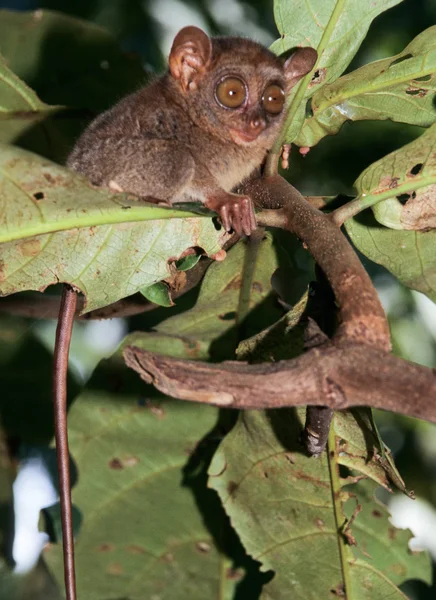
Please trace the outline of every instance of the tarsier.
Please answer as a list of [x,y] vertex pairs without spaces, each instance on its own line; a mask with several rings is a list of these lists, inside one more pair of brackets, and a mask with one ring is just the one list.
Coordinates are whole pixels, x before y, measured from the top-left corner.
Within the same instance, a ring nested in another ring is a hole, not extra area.
[[283,123],[286,95],[295,84],[314,67],[318,54],[311,48],[298,48],[285,62],[258,43],[237,37],[209,38],[201,29],[191,26],[182,29],[174,40],[169,57],[169,72],[137,92],[125,98],[90,124],[78,141],[68,160],[68,166],[86,175],[94,184],[172,204],[177,202],[200,201],[218,214],[225,229],[249,235],[256,227],[253,205],[249,197],[232,193],[233,189],[261,165],[272,146]]

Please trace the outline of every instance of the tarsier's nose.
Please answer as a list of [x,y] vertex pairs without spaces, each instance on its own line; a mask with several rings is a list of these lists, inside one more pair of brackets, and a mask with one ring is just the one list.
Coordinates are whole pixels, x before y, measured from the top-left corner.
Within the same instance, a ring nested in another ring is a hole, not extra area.
[[257,134],[264,130],[266,126],[266,122],[264,118],[259,116],[257,116],[252,118],[249,122],[249,127],[252,133],[257,133]]

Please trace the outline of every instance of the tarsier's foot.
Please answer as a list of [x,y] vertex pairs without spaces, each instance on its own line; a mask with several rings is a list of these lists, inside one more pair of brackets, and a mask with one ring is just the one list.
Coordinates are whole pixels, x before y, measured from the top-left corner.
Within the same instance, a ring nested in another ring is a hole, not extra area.
[[249,235],[256,229],[257,225],[253,203],[250,197],[246,196],[241,196],[234,194],[229,194],[223,197],[210,199],[206,202],[206,206],[216,212],[219,216],[223,226],[226,231],[233,230],[240,235],[244,234]]

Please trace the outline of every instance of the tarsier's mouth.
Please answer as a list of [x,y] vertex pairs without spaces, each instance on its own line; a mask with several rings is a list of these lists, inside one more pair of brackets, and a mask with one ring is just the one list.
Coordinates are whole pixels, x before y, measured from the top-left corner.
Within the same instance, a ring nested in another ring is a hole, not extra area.
[[237,144],[244,144],[252,142],[256,140],[259,136],[262,133],[263,129],[254,131],[249,131],[242,129],[230,128],[230,134],[233,140]]

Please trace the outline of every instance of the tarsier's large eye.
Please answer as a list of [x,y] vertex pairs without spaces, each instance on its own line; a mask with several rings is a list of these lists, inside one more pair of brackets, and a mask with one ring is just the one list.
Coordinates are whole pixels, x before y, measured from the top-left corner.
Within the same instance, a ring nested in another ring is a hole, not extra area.
[[232,109],[240,107],[244,103],[247,94],[245,85],[242,80],[235,77],[227,77],[219,82],[215,90],[216,98],[221,105],[227,108],[232,108]]
[[278,84],[273,84],[268,86],[265,90],[262,98],[262,102],[264,107],[266,111],[272,114],[277,114],[281,112],[283,108],[285,100],[285,94],[283,90]]

